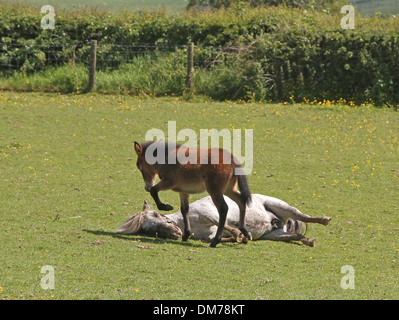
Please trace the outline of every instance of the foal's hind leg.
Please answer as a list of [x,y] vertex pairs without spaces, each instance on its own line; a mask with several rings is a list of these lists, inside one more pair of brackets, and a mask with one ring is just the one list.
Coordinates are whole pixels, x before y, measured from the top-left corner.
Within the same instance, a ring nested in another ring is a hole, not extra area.
[[217,195],[211,194],[211,197],[219,213],[219,222],[217,231],[215,236],[211,241],[210,247],[216,247],[217,244],[221,241],[225,224],[227,216],[228,208],[228,206],[223,197],[223,194],[219,195]]
[[[245,227],[245,216],[246,208],[245,204],[243,204],[241,200],[239,191],[238,191],[233,188],[231,189],[226,190],[225,194],[237,204],[239,208],[240,212],[239,229],[248,240],[252,240],[252,235]],[[246,243],[245,241],[246,239],[242,242]]]
[[[233,241],[232,242],[246,243],[245,238],[243,238],[243,235],[241,231],[240,230],[225,223],[224,228],[224,229],[230,233],[231,233]],[[219,225],[219,219],[217,219],[212,215],[206,215],[202,216],[205,218],[206,217],[209,222],[214,225],[217,226]],[[230,240],[226,241],[224,239],[226,238],[222,238],[221,242],[230,242],[230,241]],[[230,239],[230,237],[228,238],[225,239]],[[213,235],[212,240],[214,236],[215,235]]]

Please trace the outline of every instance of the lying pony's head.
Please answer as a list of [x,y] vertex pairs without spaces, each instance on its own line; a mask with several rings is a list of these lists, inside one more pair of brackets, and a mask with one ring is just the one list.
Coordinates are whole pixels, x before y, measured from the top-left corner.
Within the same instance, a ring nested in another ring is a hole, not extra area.
[[154,210],[151,210],[149,205],[148,205],[147,201],[144,201],[143,211],[138,213],[134,214],[123,223],[122,226],[117,229],[117,232],[133,235],[136,234],[141,234],[149,236],[156,237],[171,239],[178,239],[182,236],[182,232],[178,226],[177,226],[165,216]]

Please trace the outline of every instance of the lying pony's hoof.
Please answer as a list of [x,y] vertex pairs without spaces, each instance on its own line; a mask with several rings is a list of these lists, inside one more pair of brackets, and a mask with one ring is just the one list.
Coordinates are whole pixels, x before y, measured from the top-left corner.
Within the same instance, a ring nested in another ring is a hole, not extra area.
[[248,240],[246,236],[241,232],[240,232],[237,228],[235,233],[234,231],[233,234],[234,239],[237,243],[241,243],[246,244],[248,243]]
[[305,238],[301,239],[301,242],[308,246],[313,247],[315,247],[315,240],[314,238],[308,239],[309,238]]
[[331,218],[327,216],[323,216],[325,217],[322,217],[321,225],[322,224],[326,226],[328,225],[328,224],[331,220]]

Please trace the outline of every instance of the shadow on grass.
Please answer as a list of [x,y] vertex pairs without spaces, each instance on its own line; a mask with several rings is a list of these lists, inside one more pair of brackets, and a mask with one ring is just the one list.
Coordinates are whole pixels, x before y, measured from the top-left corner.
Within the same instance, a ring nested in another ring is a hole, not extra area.
[[169,239],[155,238],[147,236],[139,235],[127,235],[116,232],[105,231],[101,230],[93,230],[83,229],[82,231],[93,234],[93,235],[108,236],[119,239],[136,242],[142,243],[161,244],[174,244],[186,247],[197,248],[202,248],[205,246],[209,245],[208,243],[192,240],[185,242],[181,240],[173,240]]
[[[117,232],[113,232],[101,230],[93,230],[83,229],[82,231],[93,234],[93,235],[108,236],[119,239],[129,241],[141,243],[152,244],[173,244],[182,246],[188,248],[200,248],[209,247],[209,243],[204,242],[199,240],[190,240],[187,242],[180,240],[175,240],[159,238],[155,238],[147,236],[141,235],[130,235],[122,234]],[[217,246],[226,246],[235,247],[236,249],[240,249],[245,248],[245,245],[240,244],[236,243],[221,243]],[[283,242],[285,244],[296,245],[306,247],[306,246],[298,242],[294,241]]]

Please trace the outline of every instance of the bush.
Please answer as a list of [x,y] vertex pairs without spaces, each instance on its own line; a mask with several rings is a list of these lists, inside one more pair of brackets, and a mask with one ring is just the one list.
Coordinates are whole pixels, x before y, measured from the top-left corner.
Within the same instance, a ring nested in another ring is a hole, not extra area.
[[138,56],[129,63],[122,65],[118,70],[97,72],[96,90],[105,93],[115,93],[119,92],[126,93],[133,95],[181,95],[185,89],[186,69],[184,65],[186,54],[181,50],[174,53],[165,55],[165,54]]
[[284,34],[266,35],[257,39],[257,50],[255,54],[262,65],[263,73],[268,74],[272,80],[269,84],[267,99],[290,101],[302,101],[307,99],[328,100],[337,100],[341,99],[350,100],[359,104],[370,100],[379,105],[389,101],[393,103],[399,101],[399,88],[398,75],[391,70],[399,70],[399,54],[398,37],[383,34],[368,36],[354,32],[349,34],[344,31],[312,33],[301,30]]

